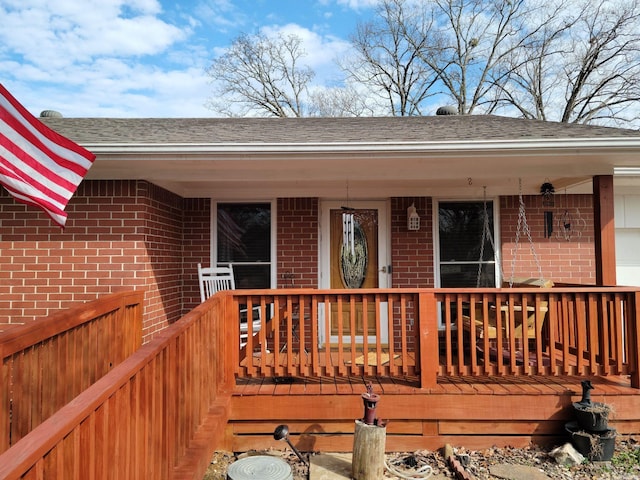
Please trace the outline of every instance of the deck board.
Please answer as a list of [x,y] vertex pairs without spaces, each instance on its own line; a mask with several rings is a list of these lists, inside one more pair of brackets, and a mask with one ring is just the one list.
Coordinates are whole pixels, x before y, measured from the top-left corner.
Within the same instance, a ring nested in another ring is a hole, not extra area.
[[[405,394],[409,393],[426,394],[481,394],[498,395],[502,394],[541,395],[553,395],[564,394],[579,395],[581,391],[580,381],[585,377],[569,376],[565,377],[543,376],[521,376],[476,377],[464,376],[439,377],[437,386],[428,390],[420,390],[416,377],[389,377],[367,376],[331,377],[325,376],[316,378],[308,377],[284,377],[287,379],[280,382],[268,377],[253,378],[237,378],[234,395],[292,395],[337,394],[360,394],[365,392],[367,383],[372,382],[374,390],[386,394]],[[602,396],[633,395],[638,393],[637,389],[631,388],[629,378],[622,377],[597,377],[590,379],[596,388],[592,396]]]

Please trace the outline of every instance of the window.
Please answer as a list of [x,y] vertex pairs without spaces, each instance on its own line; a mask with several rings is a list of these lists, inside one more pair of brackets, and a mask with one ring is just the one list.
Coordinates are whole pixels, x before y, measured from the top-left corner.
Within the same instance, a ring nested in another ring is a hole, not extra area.
[[[439,287],[496,287],[495,256],[491,242],[491,238],[495,239],[493,211],[493,202],[486,201],[486,218],[488,222],[488,232],[485,231],[484,248],[482,244],[485,216],[484,202],[458,201],[443,201],[438,204],[438,239]],[[479,266],[480,274],[478,279]]]
[[216,227],[215,247],[217,264],[233,264],[235,281],[237,289],[256,288],[271,288],[271,244],[271,203],[218,203],[216,207]]

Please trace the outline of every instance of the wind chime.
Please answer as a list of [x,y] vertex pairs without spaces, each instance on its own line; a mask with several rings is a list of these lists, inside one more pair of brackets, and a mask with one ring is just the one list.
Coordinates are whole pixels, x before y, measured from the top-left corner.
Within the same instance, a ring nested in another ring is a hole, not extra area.
[[350,252],[352,259],[355,255],[355,235],[354,231],[355,227],[354,222],[354,209],[349,206],[349,182],[347,179],[346,186],[346,206],[341,207],[343,211],[342,215],[343,235],[343,252]]
[[353,209],[347,207],[343,207],[342,219],[343,229],[343,247],[344,251],[350,252],[352,257],[355,256],[355,248],[354,225],[354,216]]
[[[554,207],[555,203],[554,194],[555,194],[555,190],[552,184],[547,180],[541,185],[540,192],[542,196],[542,203],[543,207]],[[544,228],[545,238],[551,238],[553,231],[553,212],[550,210],[544,210]]]

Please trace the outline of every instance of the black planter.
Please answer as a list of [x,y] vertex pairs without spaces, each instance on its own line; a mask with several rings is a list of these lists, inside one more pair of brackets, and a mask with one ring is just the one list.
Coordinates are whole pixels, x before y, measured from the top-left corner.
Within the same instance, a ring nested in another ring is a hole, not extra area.
[[608,428],[603,431],[593,432],[586,431],[576,421],[565,424],[565,429],[570,434],[573,445],[582,455],[592,461],[609,461],[613,456],[615,446],[616,430],[612,428]]
[[608,420],[610,412],[610,408],[608,405],[598,402],[593,402],[588,404],[584,404],[580,402],[573,403],[573,404],[578,424],[584,430],[591,432],[603,432],[608,430]]

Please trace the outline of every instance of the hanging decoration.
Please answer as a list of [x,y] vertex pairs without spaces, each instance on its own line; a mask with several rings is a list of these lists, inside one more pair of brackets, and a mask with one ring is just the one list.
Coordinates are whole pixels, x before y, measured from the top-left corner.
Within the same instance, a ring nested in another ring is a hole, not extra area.
[[547,180],[541,185],[540,189],[540,193],[543,199],[542,205],[546,207],[552,207],[555,205],[555,201],[554,197],[555,191],[554,186]]
[[340,271],[342,281],[345,287],[351,289],[360,288],[364,282],[366,276],[368,263],[368,247],[365,232],[353,213],[346,217],[350,217],[350,229],[348,235],[349,239],[347,243],[343,243],[340,254]]
[[343,211],[342,215],[343,233],[343,250],[349,251],[353,255],[355,254],[354,231],[354,217],[353,210],[343,206]]
[[551,238],[553,234],[553,212],[551,211],[545,211],[544,214],[544,234],[545,238]]
[[[542,205],[545,207],[551,207],[555,206],[555,200],[554,198],[555,190],[552,184],[547,180],[540,186],[540,193],[542,196]],[[544,211],[544,234],[545,238],[550,238],[553,234],[553,211]]]
[[353,257],[355,252],[354,239],[354,209],[349,206],[349,181],[347,178],[346,183],[346,206],[342,206],[343,213],[342,214],[343,234],[342,251],[349,251]]
[[366,236],[364,231],[358,220],[355,209],[349,206],[349,183],[347,179],[346,188],[346,206],[342,206],[343,241],[340,250],[339,262],[341,278],[343,285],[347,288],[360,288],[364,282],[366,275],[368,260],[368,249]]
[[583,230],[586,228],[586,222],[580,214],[579,208],[575,208],[575,214],[572,214],[569,208],[568,196],[565,189],[565,210],[559,217],[557,222],[558,228],[557,238],[569,241],[573,238],[580,238]]

